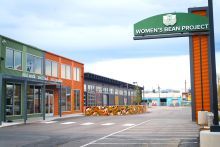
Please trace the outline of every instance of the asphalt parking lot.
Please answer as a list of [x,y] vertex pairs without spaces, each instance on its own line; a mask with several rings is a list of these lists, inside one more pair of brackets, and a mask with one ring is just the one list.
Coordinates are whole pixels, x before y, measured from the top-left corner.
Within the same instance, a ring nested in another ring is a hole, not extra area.
[[199,146],[199,127],[195,123],[191,121],[191,114],[190,107],[158,107],[149,109],[150,113],[141,114],[137,115],[119,116],[95,117],[83,117],[83,116],[58,120],[56,121],[40,122],[22,125],[0,128],[0,146],[30,147],[35,146],[45,147],[52,146],[76,147],[83,146],[81,147],[113,146],[128,147],[132,146],[161,147],[195,147]]

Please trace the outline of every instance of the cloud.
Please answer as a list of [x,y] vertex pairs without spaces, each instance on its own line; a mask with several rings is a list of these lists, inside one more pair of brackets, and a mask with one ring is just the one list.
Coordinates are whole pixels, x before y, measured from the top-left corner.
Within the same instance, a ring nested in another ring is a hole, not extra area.
[[[163,1],[147,0],[82,0],[46,0],[31,1],[27,0],[9,0],[11,1],[2,0],[0,7],[0,30],[1,34],[20,41],[36,46],[40,48],[66,56],[70,58],[78,59],[82,61],[91,62],[102,60],[104,56],[106,59],[117,58],[124,58],[128,54],[127,58],[131,57],[136,58],[145,56],[162,56],[179,55],[185,55],[185,52],[181,51],[189,46],[185,43],[187,39],[167,39],[159,40],[137,41],[133,41],[133,24],[145,18],[162,13],[173,12],[187,12],[188,7],[201,6],[207,5],[207,1],[201,0],[186,0],[182,1],[170,0]],[[215,15],[216,37],[216,43],[219,49],[219,44],[220,30],[219,28],[220,22],[216,15]],[[220,3],[219,1],[214,1],[214,11],[217,15],[219,12],[218,7]],[[164,53],[161,49],[170,51],[170,53]],[[85,54],[93,55],[92,58],[88,58]],[[119,53],[115,56],[115,52]],[[110,52],[111,49],[113,53]]]
[[95,74],[97,74],[109,77],[115,79],[119,79],[123,81],[131,83],[135,81],[136,83],[137,81],[139,85],[145,85],[146,89],[152,89],[150,88],[155,87],[159,84],[162,88],[172,88],[176,89],[183,88],[184,86],[184,81],[187,80],[188,84],[190,80],[189,61],[189,56],[174,56],[176,57],[170,56],[172,57],[163,57],[147,58],[125,59],[112,60],[108,61],[98,62],[91,64],[86,64],[85,67],[85,71],[88,72],[94,72],[95,70]]
[[[135,58],[119,59],[104,61],[97,62],[85,65],[85,72],[89,72],[115,79],[131,83],[136,82],[142,86],[144,85],[146,89],[150,90],[157,87],[159,84],[162,89],[172,88],[170,89],[178,89],[183,90],[185,85],[184,86],[185,79],[187,82],[187,88],[190,88],[190,60],[188,54],[183,56],[171,56],[163,57],[141,58]],[[217,68],[217,72],[220,73],[220,53],[217,53],[216,56],[217,62],[216,64]]]

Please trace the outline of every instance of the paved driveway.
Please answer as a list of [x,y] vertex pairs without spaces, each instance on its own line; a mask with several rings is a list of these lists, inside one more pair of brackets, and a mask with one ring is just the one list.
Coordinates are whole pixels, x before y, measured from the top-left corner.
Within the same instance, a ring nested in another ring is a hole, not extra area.
[[0,146],[22,146],[26,147],[33,146],[40,146],[44,147],[53,146],[66,146],[72,147],[87,146],[91,147],[104,146],[124,146],[128,147],[132,146],[161,147],[187,147],[187,146],[191,147],[198,146],[199,128],[196,124],[191,121],[191,112],[189,107],[154,107],[156,108],[151,108],[149,113],[139,115],[121,116],[95,117],[77,117],[59,120],[57,121],[52,121],[37,123],[32,123],[32,124],[0,128]]

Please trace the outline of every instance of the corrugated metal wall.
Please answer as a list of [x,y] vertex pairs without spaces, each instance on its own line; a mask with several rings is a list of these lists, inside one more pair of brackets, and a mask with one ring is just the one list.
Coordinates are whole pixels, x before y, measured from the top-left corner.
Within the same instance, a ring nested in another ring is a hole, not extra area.
[[[196,120],[198,120],[198,111],[201,111],[202,109],[202,94],[203,96],[203,102],[204,110],[209,111],[210,111],[210,87],[209,68],[209,58],[209,52],[208,54],[209,46],[209,39],[208,35],[203,35],[201,36],[193,36],[192,39],[193,60],[194,80],[194,90],[194,95],[196,116]],[[204,10],[200,11],[193,11],[192,13],[204,16],[206,15],[206,11]],[[201,45],[200,42],[200,38],[201,40]],[[200,48],[201,50],[201,55],[200,52]],[[202,64],[202,69],[201,67]],[[202,74],[202,78],[201,76]]]

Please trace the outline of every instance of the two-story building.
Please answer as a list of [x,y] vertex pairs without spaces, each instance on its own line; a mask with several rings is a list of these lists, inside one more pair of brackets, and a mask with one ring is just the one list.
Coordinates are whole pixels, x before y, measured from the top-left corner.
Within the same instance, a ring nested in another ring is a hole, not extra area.
[[0,35],[0,121],[10,121],[16,119],[24,119],[25,121],[30,117],[37,117],[42,116],[42,117],[69,114],[83,111],[83,96],[84,92],[83,88],[84,78],[83,79],[84,68],[83,64],[75,61],[46,51]]

